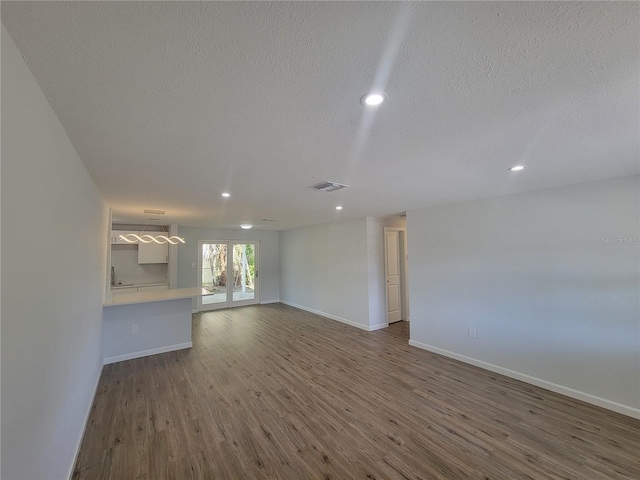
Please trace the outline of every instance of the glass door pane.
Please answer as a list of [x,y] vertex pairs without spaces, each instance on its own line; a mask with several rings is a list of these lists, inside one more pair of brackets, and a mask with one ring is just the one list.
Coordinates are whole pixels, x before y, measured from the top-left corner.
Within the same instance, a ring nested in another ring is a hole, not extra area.
[[200,240],[199,274],[198,283],[202,289],[202,295],[197,298],[197,310],[202,311],[255,304],[259,303],[259,284],[258,277],[259,255],[259,241],[245,243],[229,241]]
[[201,299],[201,304],[203,309],[212,308],[219,304],[227,304],[228,300],[227,295],[227,243],[202,243],[202,258],[201,283],[203,291],[203,295]]
[[256,299],[256,243],[241,243],[237,244],[233,243],[233,289],[232,302],[239,302],[252,301]]

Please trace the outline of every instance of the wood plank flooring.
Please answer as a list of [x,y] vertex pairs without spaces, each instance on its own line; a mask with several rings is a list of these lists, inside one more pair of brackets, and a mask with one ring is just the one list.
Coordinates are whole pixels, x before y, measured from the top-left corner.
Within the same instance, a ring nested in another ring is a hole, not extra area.
[[365,480],[428,479],[640,479],[640,422],[527,384],[409,346],[408,324],[402,322],[376,332],[367,332],[280,304],[196,314],[193,319],[193,349],[105,365],[76,466],[73,479],[302,479],[361,479]]

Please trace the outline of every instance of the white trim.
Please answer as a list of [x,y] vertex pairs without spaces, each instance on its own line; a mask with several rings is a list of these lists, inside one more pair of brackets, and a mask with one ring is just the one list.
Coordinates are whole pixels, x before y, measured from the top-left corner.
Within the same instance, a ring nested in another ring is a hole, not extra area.
[[196,309],[192,309],[191,313],[194,314],[200,312]]
[[91,400],[88,405],[87,412],[86,410],[85,416],[84,427],[83,425],[82,433],[78,439],[73,458],[70,468],[66,477],[69,480],[71,480],[73,475],[81,446],[86,431],[86,427],[88,424],[89,417],[91,413],[97,392],[98,387],[102,372],[103,366],[102,365],[96,379]]
[[111,265],[112,267],[111,255],[112,245],[111,247],[112,224],[112,207],[109,207],[108,212],[108,218],[107,233],[109,238],[107,239],[106,258],[106,281],[104,287],[104,292],[103,303],[110,298],[111,294],[110,288],[111,286]]
[[[174,289],[178,288],[177,271],[178,245],[169,244],[168,249],[168,255],[167,274],[169,282],[169,288]],[[178,236],[179,232],[178,228],[178,224],[169,224],[169,236]]]
[[640,409],[628,406],[587,393],[557,384],[535,377],[479,360],[426,344],[409,339],[409,345],[435,353],[451,358],[497,373],[561,394],[576,399],[610,410],[635,418],[640,419]]
[[105,365],[122,361],[139,358],[152,355],[190,348],[192,347],[192,342],[186,342],[184,343],[176,344],[162,347],[145,350],[137,352],[130,353],[104,358],[103,364]]
[[273,299],[275,300],[270,300],[260,301],[260,305],[270,304],[279,303],[281,302],[280,299]]
[[[290,302],[283,300],[279,301],[286,305],[316,314],[339,322],[344,323],[357,328],[369,331],[369,326],[359,323],[320,311]],[[383,325],[386,326],[386,324]]]
[[373,331],[389,327],[387,323],[381,323],[376,325],[370,326],[366,329],[369,331]]

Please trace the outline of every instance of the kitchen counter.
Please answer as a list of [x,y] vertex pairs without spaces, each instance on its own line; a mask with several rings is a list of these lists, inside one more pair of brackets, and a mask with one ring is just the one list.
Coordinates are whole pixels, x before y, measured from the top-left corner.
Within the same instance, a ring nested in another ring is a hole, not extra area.
[[203,294],[202,289],[197,287],[168,290],[155,290],[133,293],[112,293],[103,305],[104,318],[103,323],[103,362],[107,364],[191,347],[192,307],[192,298]]
[[163,301],[194,297],[203,295],[203,290],[197,286],[190,288],[185,288],[169,290],[122,293],[111,294],[102,306],[109,307],[119,305],[123,305]]
[[147,287],[169,285],[167,281],[155,281],[153,282],[131,283],[124,284],[120,283],[110,286],[111,291],[112,290],[125,289],[130,288]]

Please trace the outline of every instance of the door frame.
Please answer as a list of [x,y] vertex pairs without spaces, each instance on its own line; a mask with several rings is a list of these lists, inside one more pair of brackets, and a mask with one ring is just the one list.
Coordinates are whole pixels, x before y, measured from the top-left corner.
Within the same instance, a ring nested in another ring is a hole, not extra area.
[[233,271],[233,254],[229,255],[234,245],[239,244],[254,244],[255,248],[254,252],[256,265],[254,283],[254,299],[246,300],[233,301],[233,288],[227,288],[227,301],[208,305],[213,305],[213,307],[203,309],[202,299],[203,295],[197,296],[197,311],[208,311],[256,304],[260,304],[260,277],[259,273],[260,267],[260,240],[199,240],[198,245],[197,280],[197,287],[202,289],[202,249],[204,244],[227,244],[227,278],[229,278],[230,265]]
[[384,262],[384,273],[383,282],[384,290],[385,310],[384,314],[387,325],[389,325],[388,318],[388,299],[386,282],[387,274],[387,233],[398,232],[399,236],[399,241],[398,243],[400,250],[399,254],[401,259],[400,264],[401,271],[400,274],[401,302],[401,309],[402,319],[399,321],[410,321],[409,311],[407,271],[408,263],[406,227],[383,227]]

